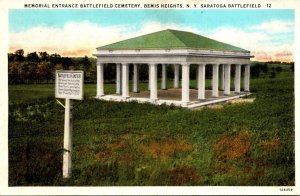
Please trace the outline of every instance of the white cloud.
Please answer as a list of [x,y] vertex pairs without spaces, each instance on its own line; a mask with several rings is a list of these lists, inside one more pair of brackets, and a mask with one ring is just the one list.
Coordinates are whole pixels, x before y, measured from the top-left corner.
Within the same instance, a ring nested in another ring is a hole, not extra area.
[[272,38],[264,33],[255,32],[251,32],[245,31],[244,30],[232,27],[222,27],[214,30],[208,36],[219,41],[221,41],[227,43],[249,50],[255,50],[259,43],[262,42],[268,41]]
[[95,48],[101,46],[119,41],[125,39],[161,30],[168,28],[195,31],[195,29],[188,27],[184,27],[173,23],[167,24],[162,24],[158,22],[144,22],[143,27],[137,31],[135,26],[134,28],[128,25],[110,26],[104,26],[99,24],[91,23],[87,21],[81,22],[70,22],[65,24],[63,28],[58,28],[43,26],[37,26],[22,32],[14,33],[9,33],[10,52],[13,52],[18,49],[23,49],[27,52],[38,51],[46,51],[49,53],[57,53],[66,56],[78,56],[87,55],[89,56],[95,53]]
[[216,40],[249,50],[255,56],[253,60],[266,61],[289,61],[293,59],[293,44],[288,42],[283,43],[279,43],[275,41],[278,37],[277,35],[270,35],[264,32],[258,32],[248,31],[232,27],[221,27],[210,32],[210,34],[206,36]]
[[273,21],[264,22],[258,25],[253,26],[248,29],[252,30],[256,30],[263,31],[267,33],[272,34],[287,33],[292,31],[293,29],[293,24],[291,21],[277,20],[271,20]]
[[35,27],[27,30],[23,32],[14,33],[10,33],[9,38],[10,46],[10,50],[23,48],[26,52],[39,51],[46,51],[49,53],[57,53],[63,55],[69,55],[73,56],[82,55],[81,53],[87,53],[85,55],[90,55],[94,52],[96,47],[114,42],[124,38],[126,34],[124,36],[124,29],[127,29],[123,26],[111,26],[107,27],[84,21],[86,22],[74,22],[66,23],[63,28],[57,28],[42,26]]

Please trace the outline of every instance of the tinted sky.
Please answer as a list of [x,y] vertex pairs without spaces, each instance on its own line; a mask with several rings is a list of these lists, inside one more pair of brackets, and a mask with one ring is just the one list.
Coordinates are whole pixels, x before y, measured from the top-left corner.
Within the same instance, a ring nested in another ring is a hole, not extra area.
[[293,59],[294,25],[294,10],[232,10],[228,9],[220,10],[178,10],[174,9],[170,10],[103,10],[72,10],[68,9],[52,10],[26,10],[18,9],[9,11],[10,52],[22,47],[27,52],[46,50],[50,53],[56,52],[68,56],[75,56],[90,55],[95,52],[96,47],[118,41],[124,39],[168,28],[191,31],[214,39],[241,47],[251,51],[256,56],[256,60],[282,60],[289,61]]

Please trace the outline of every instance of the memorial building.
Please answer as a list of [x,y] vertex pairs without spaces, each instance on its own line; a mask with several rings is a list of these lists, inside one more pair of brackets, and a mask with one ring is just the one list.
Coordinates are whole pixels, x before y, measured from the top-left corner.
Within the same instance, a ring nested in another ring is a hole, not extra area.
[[[190,32],[167,29],[162,31],[152,33],[129,39],[96,48],[98,53],[94,54],[97,58],[97,93],[96,98],[105,100],[120,101],[126,101],[149,102],[155,104],[173,104],[179,106],[191,108],[203,105],[220,102],[244,96],[249,93],[250,79],[250,58],[252,58],[250,51],[224,43]],[[104,65],[109,63],[112,66],[116,66],[116,93],[112,95],[104,95]],[[139,91],[139,66],[147,64],[149,68],[149,80],[148,89],[147,93]],[[210,91],[205,88],[205,67],[212,66],[212,87]],[[196,80],[197,84],[196,89],[190,89],[190,66],[197,66]],[[173,66],[174,74],[172,88],[167,88],[167,66]],[[133,66],[132,92],[130,92],[129,85],[129,66]],[[158,73],[157,75],[158,66],[161,66],[161,85],[158,91]],[[234,67],[234,85],[231,92],[231,68]],[[176,97],[177,92],[181,93],[180,98]],[[180,88],[180,68],[182,73]],[[170,96],[164,96],[170,92]],[[240,87],[243,82],[243,88]]]

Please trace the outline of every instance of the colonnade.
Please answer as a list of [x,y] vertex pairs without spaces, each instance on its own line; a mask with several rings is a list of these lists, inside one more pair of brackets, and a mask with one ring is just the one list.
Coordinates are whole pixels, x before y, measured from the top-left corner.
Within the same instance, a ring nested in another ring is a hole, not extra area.
[[[238,95],[241,91],[241,66],[244,65],[244,91],[248,92],[250,83],[250,64],[210,64],[212,67],[212,97],[219,97],[219,75],[221,80],[221,89],[226,97],[230,95],[230,80],[231,66],[235,66],[234,88],[234,92]],[[182,68],[182,82],[181,86],[182,90],[182,99],[181,97],[182,106],[186,106],[190,101],[189,92],[190,70],[190,63],[174,64],[174,81],[173,88],[179,88],[179,68],[180,64]],[[125,99],[129,98],[129,67],[130,63],[116,63],[116,94],[119,94]],[[150,99],[153,103],[158,99],[157,92],[157,67],[159,63],[148,63],[149,69],[149,81],[148,90],[150,90]],[[206,100],[205,91],[205,69],[209,64],[197,64],[197,76],[198,100]],[[97,62],[97,97],[100,97],[104,95],[104,64],[98,61]],[[139,92],[139,64],[133,64],[133,92]],[[167,89],[167,64],[162,64],[162,68],[161,89]]]

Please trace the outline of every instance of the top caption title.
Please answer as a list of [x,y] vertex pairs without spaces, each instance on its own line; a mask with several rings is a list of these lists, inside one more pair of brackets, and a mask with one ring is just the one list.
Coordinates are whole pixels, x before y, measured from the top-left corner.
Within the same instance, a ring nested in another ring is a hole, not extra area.
[[39,9],[39,8],[43,9],[47,8],[52,9],[58,9],[63,8],[63,9],[67,8],[72,9],[159,9],[157,8],[164,9],[194,9],[208,9],[213,8],[211,9],[222,8],[227,8],[231,9],[234,8],[243,9],[248,9],[255,8],[253,9],[266,8],[272,8],[272,4],[238,4],[234,3],[234,4],[230,3],[224,4],[202,4],[204,3],[198,4],[75,4],[71,4],[67,3],[63,4],[58,4],[52,3],[54,4],[24,4],[24,8]]

